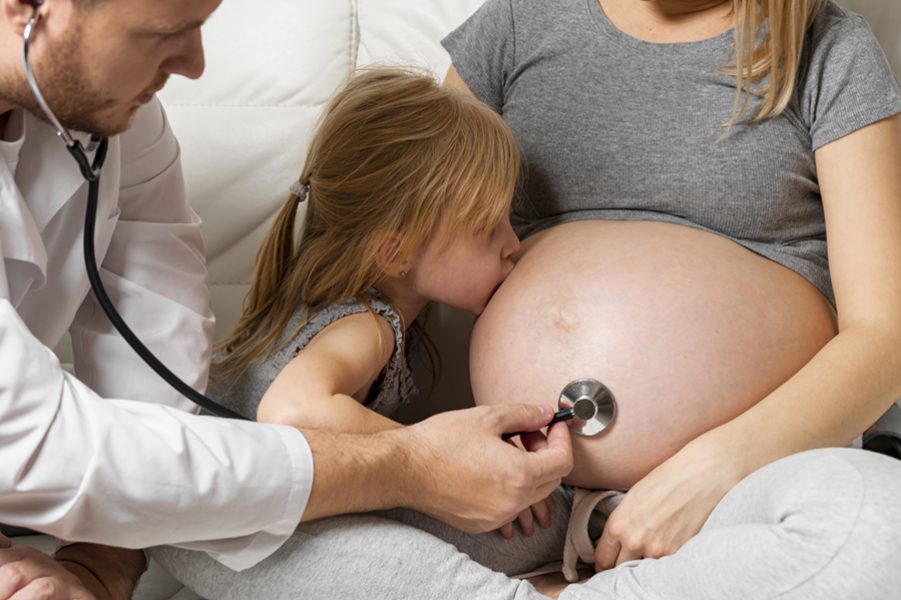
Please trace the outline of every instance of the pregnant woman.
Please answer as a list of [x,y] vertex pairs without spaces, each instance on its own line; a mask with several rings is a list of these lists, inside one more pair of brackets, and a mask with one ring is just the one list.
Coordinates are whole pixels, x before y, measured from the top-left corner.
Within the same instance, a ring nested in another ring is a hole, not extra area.
[[[602,570],[585,583],[568,587],[561,598],[686,600],[891,598],[901,585],[901,462],[861,450],[822,447],[848,445],[901,395],[901,105],[896,81],[865,22],[822,0],[491,0],[445,41],[454,62],[447,83],[475,95],[501,113],[518,138],[526,165],[513,216],[525,243],[521,260],[480,317],[473,337],[472,372],[476,399],[485,404],[511,398],[549,405],[571,378],[594,377],[609,385],[620,403],[617,420],[601,438],[573,440],[577,464],[568,482],[581,488],[630,490],[608,520],[596,520],[597,549],[590,547],[586,561]],[[205,555],[171,548],[153,553],[165,567],[206,598],[381,598],[521,600],[541,597],[530,584],[506,577],[562,557],[571,497],[561,490],[549,525],[507,541],[495,532],[470,537],[408,511],[352,516],[305,523],[276,554],[247,572],[233,573]]]
[[[522,190],[514,204],[513,222],[524,239],[522,258],[478,322],[472,339],[471,370],[476,401],[489,404],[511,398],[547,404],[572,378],[595,377],[609,386],[619,402],[618,417],[602,437],[574,439],[575,468],[567,483],[586,488],[631,490],[609,517],[590,559],[600,571],[639,558],[673,556],[602,574],[589,584],[611,598],[676,597],[844,597],[849,590],[875,598],[869,571],[823,593],[822,577],[869,561],[880,543],[839,525],[898,493],[898,465],[869,452],[825,449],[779,460],[809,449],[849,445],[901,395],[901,98],[896,80],[866,22],[829,1],[593,0],[491,0],[444,42],[454,61],[445,84],[473,93],[503,115],[521,144],[525,162]],[[869,496],[819,520],[820,532],[783,520],[865,489]],[[818,556],[784,545],[792,535],[811,538],[834,526],[845,536]],[[732,489],[707,526],[742,521],[744,532],[705,531],[679,552]],[[898,531],[900,512],[875,510],[868,527]],[[723,588],[693,589],[703,560]]]

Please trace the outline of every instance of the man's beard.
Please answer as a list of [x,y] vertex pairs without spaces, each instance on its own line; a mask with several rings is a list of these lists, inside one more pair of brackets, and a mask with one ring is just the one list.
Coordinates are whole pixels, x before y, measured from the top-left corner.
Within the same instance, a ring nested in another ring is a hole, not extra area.
[[[114,135],[122,132],[128,128],[135,111],[121,111],[117,114],[111,110],[116,107],[116,101],[90,86],[89,80],[85,75],[85,62],[81,58],[82,50],[78,43],[81,38],[80,27],[74,26],[57,43],[56,47],[43,51],[44,60],[37,64],[32,63],[35,78],[47,104],[62,124],[68,129],[103,136]],[[37,116],[41,120],[49,123],[27,83],[24,79],[14,82],[3,82],[0,92],[7,100]],[[42,35],[39,29],[35,35]]]

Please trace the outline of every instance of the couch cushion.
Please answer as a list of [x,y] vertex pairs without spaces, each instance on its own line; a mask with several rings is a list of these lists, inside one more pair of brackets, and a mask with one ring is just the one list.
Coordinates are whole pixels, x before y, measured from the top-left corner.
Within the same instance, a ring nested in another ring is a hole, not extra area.
[[176,76],[160,94],[181,146],[189,198],[203,220],[214,306],[219,322],[216,335],[221,338],[236,318],[252,272],[255,253],[271,217],[286,198],[288,185],[301,171],[311,132],[326,100],[347,78],[354,64],[357,41],[354,1],[276,0],[262,4],[245,0],[224,1],[204,28],[207,67],[204,76],[195,82]]

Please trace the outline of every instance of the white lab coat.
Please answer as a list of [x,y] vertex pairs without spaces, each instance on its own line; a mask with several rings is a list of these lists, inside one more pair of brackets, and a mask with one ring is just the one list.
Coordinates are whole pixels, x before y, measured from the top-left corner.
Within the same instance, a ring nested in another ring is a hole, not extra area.
[[[234,570],[249,567],[274,551],[294,530],[305,507],[312,484],[312,457],[304,438],[291,428],[195,416],[191,405],[151,372],[113,329],[89,290],[81,249],[87,186],[54,129],[25,113],[24,138],[17,155],[0,160],[0,486],[0,522],[35,529],[64,539],[135,548],[166,544],[205,550]],[[100,185],[96,248],[103,282],[125,321],[163,362],[195,388],[205,386],[213,321],[209,303],[199,220],[186,203],[177,142],[156,99],[140,110],[129,132],[111,139]],[[76,377],[65,372],[52,350],[68,330],[72,336]]]

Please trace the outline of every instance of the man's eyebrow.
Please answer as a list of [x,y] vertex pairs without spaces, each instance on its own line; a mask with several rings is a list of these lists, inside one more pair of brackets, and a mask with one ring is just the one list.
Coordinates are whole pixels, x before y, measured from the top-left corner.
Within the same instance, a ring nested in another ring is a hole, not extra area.
[[152,28],[153,30],[172,34],[179,33],[200,27],[207,22],[208,18],[204,19],[195,19],[178,23],[174,25],[160,22],[152,23],[148,23],[148,28]]

